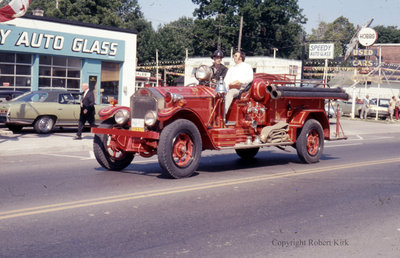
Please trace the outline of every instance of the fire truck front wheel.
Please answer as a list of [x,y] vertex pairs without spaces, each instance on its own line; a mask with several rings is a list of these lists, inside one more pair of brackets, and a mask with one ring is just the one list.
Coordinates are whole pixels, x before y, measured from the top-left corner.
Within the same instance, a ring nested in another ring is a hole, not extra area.
[[160,135],[158,150],[158,158],[160,166],[162,167],[166,176],[177,179],[191,176],[194,173],[198,166],[200,161],[202,148],[202,142],[200,133],[196,126],[191,121],[183,119],[180,119],[173,122],[164,128]]
[[324,144],[324,140],[323,129],[321,125],[317,120],[313,119],[308,119],[305,123],[297,139],[296,144],[296,148],[298,156],[302,162],[307,163],[317,163],[322,155]]
[[[94,138],[93,147],[95,157],[99,164],[103,167],[109,170],[114,171],[119,171],[127,167],[132,161],[134,157],[134,154],[121,151],[116,147],[111,136],[103,134],[95,134]],[[98,126],[101,128],[113,128],[113,119],[110,119],[103,122]]]

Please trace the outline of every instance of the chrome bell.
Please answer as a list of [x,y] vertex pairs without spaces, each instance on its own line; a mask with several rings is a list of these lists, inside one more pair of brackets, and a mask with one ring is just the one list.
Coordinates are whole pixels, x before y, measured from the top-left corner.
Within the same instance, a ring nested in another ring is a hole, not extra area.
[[227,89],[225,85],[224,81],[221,76],[220,78],[215,89],[215,92],[219,94],[224,95],[227,93]]

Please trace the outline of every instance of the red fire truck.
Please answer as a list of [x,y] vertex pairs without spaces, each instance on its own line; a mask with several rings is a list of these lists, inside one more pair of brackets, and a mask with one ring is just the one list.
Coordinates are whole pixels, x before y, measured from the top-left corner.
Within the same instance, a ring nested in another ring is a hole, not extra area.
[[295,78],[285,75],[255,74],[253,82],[246,87],[233,102],[225,118],[224,101],[226,89],[222,81],[215,84],[209,83],[210,73],[209,67],[201,66],[196,73],[199,84],[182,87],[162,87],[140,88],[131,96],[130,107],[118,106],[110,106],[98,112],[103,121],[97,128],[92,128],[94,135],[94,154],[100,165],[109,170],[121,170],[129,166],[136,154],[146,158],[157,154],[159,163],[166,176],[174,178],[190,177],[198,167],[203,150],[215,150],[234,149],[242,159],[251,159],[257,154],[260,148],[274,146],[280,148],[291,146],[295,148],[301,161],[307,163],[318,162],[323,152],[324,140],[331,140],[329,120],[325,112],[325,99],[348,99],[348,95],[340,88],[300,87],[295,83]]

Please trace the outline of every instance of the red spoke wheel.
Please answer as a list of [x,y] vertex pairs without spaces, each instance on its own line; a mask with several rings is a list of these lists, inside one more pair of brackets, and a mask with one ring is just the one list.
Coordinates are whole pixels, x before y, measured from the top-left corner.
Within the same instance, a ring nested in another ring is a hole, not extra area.
[[168,177],[177,178],[182,178],[191,176],[195,171],[199,164],[201,156],[202,146],[201,136],[199,131],[195,125],[191,121],[183,119],[178,119],[165,127],[161,133],[158,148],[158,157],[160,166],[162,167],[164,172]]
[[309,154],[310,155],[314,156],[317,154],[320,147],[320,141],[318,132],[314,129],[310,131],[307,137],[307,150]]
[[[126,152],[119,149],[116,140],[115,136],[112,136],[104,134],[95,134],[94,138],[93,147],[94,154],[99,164],[103,167],[109,170],[115,171],[119,171],[127,167],[132,161],[134,157],[134,153]],[[113,119],[109,119],[103,122],[98,126],[101,128],[113,128]]]
[[322,156],[324,144],[324,140],[323,129],[321,125],[317,120],[313,119],[308,119],[305,123],[300,133],[297,138],[296,144],[296,148],[298,156],[302,162],[307,163],[315,163],[319,161],[321,156]]
[[174,139],[173,144],[173,158],[177,167],[186,167],[193,159],[193,142],[190,137],[187,133],[181,133]]

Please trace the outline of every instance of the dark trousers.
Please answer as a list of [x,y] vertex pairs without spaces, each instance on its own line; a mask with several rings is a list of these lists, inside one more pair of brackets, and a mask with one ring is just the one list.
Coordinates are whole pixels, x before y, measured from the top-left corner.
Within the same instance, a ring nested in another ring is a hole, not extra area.
[[89,112],[86,114],[83,113],[83,110],[81,110],[80,115],[79,121],[78,128],[77,136],[81,136],[82,135],[82,131],[87,120],[88,124],[89,123],[91,127],[95,127],[95,121],[94,112]]

